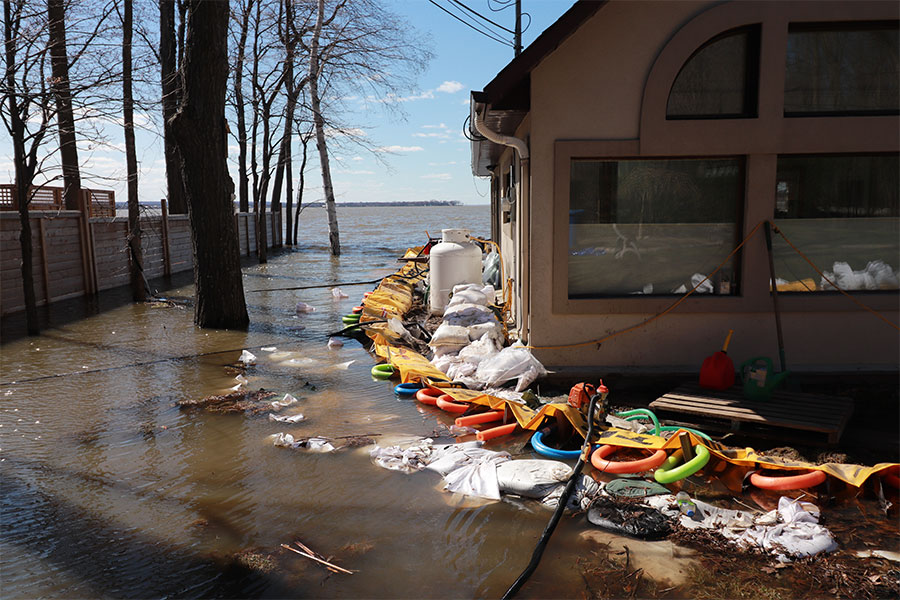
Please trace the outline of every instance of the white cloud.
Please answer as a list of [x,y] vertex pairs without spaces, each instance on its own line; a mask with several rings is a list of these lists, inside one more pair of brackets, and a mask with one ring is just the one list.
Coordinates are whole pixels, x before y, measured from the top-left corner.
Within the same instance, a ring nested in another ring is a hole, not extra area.
[[426,133],[418,132],[412,134],[413,137],[428,138],[446,138],[449,136],[445,133],[440,133],[432,132]]
[[429,162],[428,165],[429,166],[435,167],[440,166],[449,166],[456,165],[458,161],[448,161],[450,162],[445,162],[441,163],[437,162]]
[[462,105],[470,106],[470,98],[466,97],[468,98],[464,98],[460,103]]
[[375,171],[365,170],[341,170],[339,171],[341,174],[352,175],[375,175]]
[[391,145],[389,146],[383,146],[375,149],[376,152],[391,153],[418,152],[425,150],[420,146],[409,146]]
[[444,81],[441,85],[436,88],[436,91],[441,92],[448,93],[452,94],[460,91],[464,88],[463,84],[457,81]]
[[355,156],[350,160],[357,161],[362,161],[364,160],[363,157],[359,156]]
[[448,173],[435,173],[431,174],[421,175],[420,178],[425,179],[447,181],[452,179],[452,176]]
[[438,129],[447,130],[449,129],[447,125],[443,122],[437,125],[423,125],[422,128],[425,129]]

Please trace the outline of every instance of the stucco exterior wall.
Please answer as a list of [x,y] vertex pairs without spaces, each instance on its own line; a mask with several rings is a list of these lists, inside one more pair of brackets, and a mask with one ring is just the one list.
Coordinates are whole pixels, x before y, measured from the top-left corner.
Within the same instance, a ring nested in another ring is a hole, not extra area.
[[[567,197],[560,198],[560,182],[555,177],[559,140],[629,141],[636,148],[640,147],[642,101],[648,74],[668,41],[686,23],[718,2],[612,2],[604,6],[531,72],[531,112],[528,127],[520,128],[519,135],[529,137],[531,157],[531,190],[528,238],[523,242],[529,271],[527,296],[529,344],[536,347],[535,354],[548,367],[597,367],[602,369],[689,372],[698,371],[704,357],[719,349],[729,328],[736,330],[729,352],[736,363],[760,354],[776,358],[778,353],[764,244],[757,243],[743,253],[744,298],[700,298],[642,329],[615,338],[603,344],[564,348],[543,348],[587,341],[635,325],[669,305],[675,298],[659,298],[627,302],[615,310],[561,310],[551,284],[561,259],[559,221],[567,215]],[[782,324],[789,368],[797,370],[897,370],[900,359],[900,340],[896,330],[841,297],[790,298],[782,303]],[[748,227],[773,215],[767,204],[774,190],[760,189],[760,179],[748,179],[743,218]],[[758,174],[774,168],[775,154],[747,155],[747,170]],[[876,305],[892,322],[898,322],[898,295],[876,298]]]

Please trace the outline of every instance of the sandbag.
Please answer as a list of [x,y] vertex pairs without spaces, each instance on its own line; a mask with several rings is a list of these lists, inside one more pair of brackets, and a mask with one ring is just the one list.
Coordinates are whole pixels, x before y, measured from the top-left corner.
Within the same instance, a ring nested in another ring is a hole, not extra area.
[[566,481],[571,476],[572,470],[568,465],[559,461],[532,459],[512,460],[497,466],[497,477],[500,490],[505,493],[510,493],[532,498],[543,498],[561,483]]
[[434,347],[441,346],[457,346],[461,348],[469,343],[468,331],[465,327],[450,325],[446,323],[442,323],[435,331],[432,335],[429,345]]

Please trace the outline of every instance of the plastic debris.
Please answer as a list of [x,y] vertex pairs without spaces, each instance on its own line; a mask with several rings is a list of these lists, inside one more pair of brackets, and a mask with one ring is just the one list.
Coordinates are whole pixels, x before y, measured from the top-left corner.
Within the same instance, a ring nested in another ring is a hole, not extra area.
[[271,406],[277,410],[281,409],[297,402],[298,402],[297,398],[288,393],[279,401],[275,401],[271,402]]
[[253,354],[247,350],[243,350],[238,360],[246,366],[255,365],[256,363],[257,357]]
[[607,483],[604,489],[606,493],[612,496],[635,498],[659,495],[667,495],[671,493],[667,488],[655,482],[646,481],[641,479],[634,479],[618,478]]
[[343,342],[339,339],[334,337],[330,337],[328,341],[327,346],[330,348],[339,348],[344,346]]
[[274,352],[278,349],[274,346],[268,346],[270,347],[265,347],[261,348],[262,351],[267,352]]
[[610,531],[642,539],[654,540],[664,538],[673,531],[672,520],[660,510],[649,506],[618,500],[610,497],[600,496],[591,505],[587,514],[588,522]]
[[291,434],[281,432],[273,436],[273,444],[278,447],[288,447],[294,449],[304,449],[316,452],[330,452],[335,450],[334,446],[330,441],[325,438],[316,437],[295,439]]
[[304,302],[301,301],[296,304],[295,309],[296,314],[303,314],[315,312],[316,308]]
[[332,296],[336,300],[345,299],[349,297],[347,294],[343,293],[339,286],[331,289]]
[[679,491],[676,495],[675,499],[679,509],[682,514],[692,518],[696,514],[697,510],[696,504],[691,499],[689,495],[684,491]]
[[305,420],[305,416],[299,413],[294,415],[276,415],[273,413],[269,413],[269,420],[271,421],[287,423],[297,423]]

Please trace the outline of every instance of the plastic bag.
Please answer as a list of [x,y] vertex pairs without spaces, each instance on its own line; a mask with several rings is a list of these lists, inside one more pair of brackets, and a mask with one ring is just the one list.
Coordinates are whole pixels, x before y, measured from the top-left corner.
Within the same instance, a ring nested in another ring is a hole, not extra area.
[[501,284],[500,277],[500,258],[498,253],[492,248],[490,252],[485,255],[483,262],[483,283],[491,286],[496,289],[500,288]]
[[255,365],[257,357],[253,354],[246,350],[243,350],[238,360],[246,366]]
[[295,309],[296,314],[302,314],[314,312],[316,311],[316,308],[306,303],[301,301],[296,304]]
[[349,297],[347,294],[343,293],[339,286],[331,289],[332,296],[336,300],[345,299]]
[[627,535],[641,539],[653,540],[662,538],[670,534],[673,530],[672,520],[657,509],[647,506],[625,501],[618,501],[610,497],[600,496],[594,501],[588,511],[587,517],[589,522],[602,528],[617,533]]
[[522,391],[537,378],[547,373],[543,365],[518,341],[512,345],[502,350],[496,355],[487,360],[481,361],[476,374],[476,378],[485,385],[493,387],[514,379],[518,379],[516,391]]

